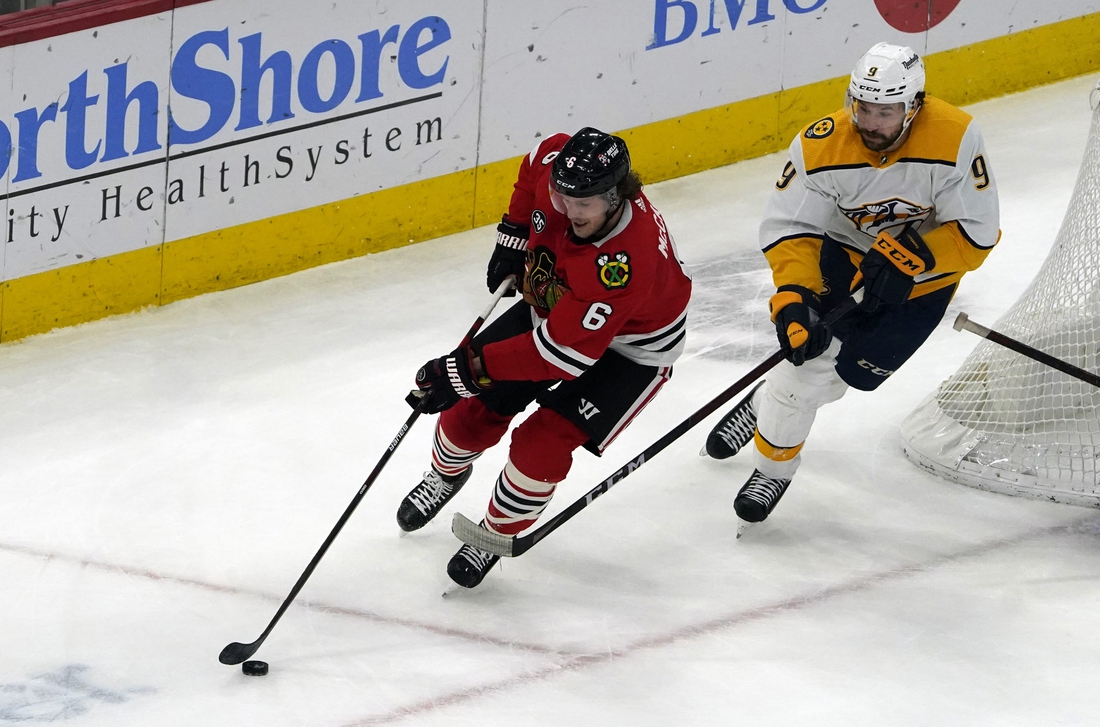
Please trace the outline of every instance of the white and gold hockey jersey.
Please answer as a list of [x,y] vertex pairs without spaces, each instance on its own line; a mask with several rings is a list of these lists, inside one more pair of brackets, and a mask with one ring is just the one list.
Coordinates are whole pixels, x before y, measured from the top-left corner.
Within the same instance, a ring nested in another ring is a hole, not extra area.
[[866,148],[848,113],[843,109],[804,128],[790,145],[788,161],[767,204],[760,230],[760,243],[772,269],[776,287],[794,283],[822,293],[824,287],[819,264],[822,241],[826,235],[845,248],[856,267],[882,230],[898,231],[906,224],[914,224],[935,257],[935,266],[917,277],[912,297],[923,295],[957,282],[965,272],[976,269],[1000,239],[997,187],[987,160],[980,131],[969,114],[936,98],[927,98],[910,126],[909,137],[897,150],[879,153]]

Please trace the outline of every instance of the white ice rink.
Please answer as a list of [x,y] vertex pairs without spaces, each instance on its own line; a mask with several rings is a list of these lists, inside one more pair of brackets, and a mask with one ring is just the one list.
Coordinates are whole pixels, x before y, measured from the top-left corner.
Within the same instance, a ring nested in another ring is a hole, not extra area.
[[[433,421],[424,417],[408,437],[256,657],[271,662],[270,675],[254,679],[216,660],[224,644],[256,639],[410,412],[402,400],[420,363],[452,349],[485,303],[484,266],[495,236],[491,227],[0,346],[0,725],[61,721],[75,726],[352,725],[1096,725],[1099,721],[1100,512],[980,492],[938,479],[909,465],[900,448],[899,423],[974,347],[978,339],[949,327],[959,309],[988,326],[1016,299],[1048,252],[1068,202],[1087,136],[1089,77],[975,105],[1001,193],[1003,239],[982,269],[967,276],[943,324],[909,364],[873,394],[854,392],[820,412],[800,473],[772,518],[737,542],[732,498],[753,468],[746,455],[722,463],[696,456],[713,416],[522,557],[502,563],[478,589],[446,596],[445,564],[459,544],[448,529],[452,512],[481,516],[506,447],[488,452],[453,506],[422,531],[400,538],[394,510],[427,466]],[[551,510],[576,499],[767,356],[776,344],[765,313],[770,279],[755,240],[759,214],[784,158],[776,155],[648,187],[695,278],[688,348],[663,392],[601,460],[581,451]]]

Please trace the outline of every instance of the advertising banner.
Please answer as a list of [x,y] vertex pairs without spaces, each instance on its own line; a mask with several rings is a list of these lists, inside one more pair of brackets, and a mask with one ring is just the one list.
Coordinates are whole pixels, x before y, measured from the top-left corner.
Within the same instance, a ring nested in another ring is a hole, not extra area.
[[783,148],[796,128],[842,105],[845,78],[859,55],[879,40],[911,46],[929,61],[929,91],[961,103],[1085,72],[1100,53],[1098,0],[613,0],[574,6],[526,0],[331,0],[321,5],[292,0],[181,0],[150,5],[147,14],[96,27],[61,23],[62,35],[28,32],[29,41],[0,48],[0,167],[4,181],[3,250],[0,259],[0,340],[248,282],[492,222],[504,211],[518,159],[549,134],[592,126],[624,134],[647,183]]
[[2,280],[6,280],[320,205],[472,167],[476,163],[481,3],[472,0],[404,3],[391,10],[383,0],[334,3],[323,13],[304,13],[300,3],[283,0],[239,0],[207,3],[0,50],[12,81],[4,85],[6,117],[0,138],[12,151],[5,171],[7,217]]

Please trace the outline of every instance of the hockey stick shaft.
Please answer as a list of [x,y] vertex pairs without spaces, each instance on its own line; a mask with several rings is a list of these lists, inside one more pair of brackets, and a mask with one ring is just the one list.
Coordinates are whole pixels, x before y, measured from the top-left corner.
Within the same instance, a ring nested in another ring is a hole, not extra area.
[[[524,553],[621,481],[766,373],[785,358],[782,350],[775,352],[745,375],[651,445],[645,450],[584,495],[530,533],[522,536],[506,536],[483,529],[458,512],[453,516],[452,531],[464,542],[497,555],[514,558]],[[861,290],[843,302],[826,317],[825,324],[831,325],[855,308],[862,297]]]
[[474,322],[458,346],[461,347],[468,345],[497,305],[500,300],[504,295],[516,282],[514,276],[509,276],[503,281],[493,293],[492,297],[478,317]]
[[954,329],[958,331],[966,330],[1041,363],[1060,371],[1094,386],[1100,387],[1100,376],[1087,371],[1030,346],[1010,337],[969,320],[967,313],[960,313],[953,325]]
[[[230,643],[220,653],[219,662],[232,666],[248,659],[258,650],[294,600],[346,523],[416,421],[423,412],[423,399],[401,427],[372,471],[360,488],[292,589],[260,637],[250,644]],[[467,345],[484,323],[503,295],[514,282],[513,277],[506,278],[494,293],[492,299],[467,332],[460,346]]]

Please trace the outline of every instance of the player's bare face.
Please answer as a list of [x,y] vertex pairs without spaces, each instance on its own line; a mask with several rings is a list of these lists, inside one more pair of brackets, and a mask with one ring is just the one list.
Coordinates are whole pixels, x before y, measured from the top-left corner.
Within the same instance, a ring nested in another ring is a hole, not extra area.
[[569,218],[574,235],[580,239],[590,238],[605,231],[606,227],[613,224],[612,217],[616,216],[612,212],[607,201],[601,196],[578,198],[560,195],[565,214]]
[[877,104],[860,101],[857,107],[857,125],[862,141],[867,148],[873,151],[880,152],[889,149],[899,138],[903,130],[906,111],[904,103],[886,104]]

